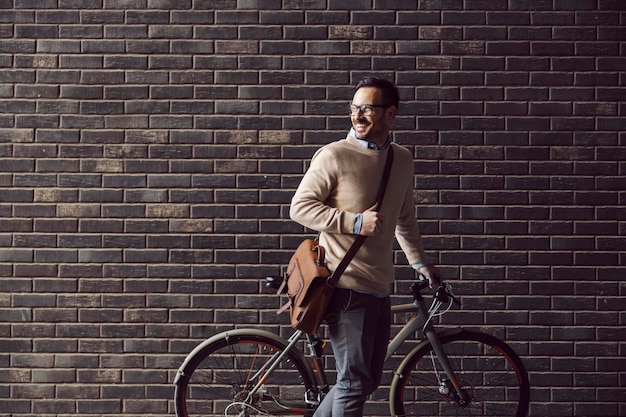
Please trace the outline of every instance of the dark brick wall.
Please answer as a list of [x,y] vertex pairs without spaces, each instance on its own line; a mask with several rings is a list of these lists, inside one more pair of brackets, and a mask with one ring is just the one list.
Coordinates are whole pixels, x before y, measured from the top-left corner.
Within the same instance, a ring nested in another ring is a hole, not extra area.
[[[623,307],[626,249],[626,2],[619,0],[353,0],[0,0],[0,412],[0,416],[172,416],[173,374],[187,352],[203,338],[223,329],[255,325],[287,333],[286,318],[273,314],[281,300],[265,293],[258,277],[279,273],[303,233],[287,216],[289,200],[315,148],[344,136],[349,123],[345,109],[357,78],[370,73],[391,77],[401,87],[402,101],[394,138],[415,154],[416,209],[429,250],[464,301],[464,308],[449,313],[445,322],[481,328],[508,339],[525,359],[533,387],[532,416],[626,416],[626,342]],[[413,275],[398,252],[398,277],[407,281]],[[386,407],[380,403],[372,408],[384,415]]]

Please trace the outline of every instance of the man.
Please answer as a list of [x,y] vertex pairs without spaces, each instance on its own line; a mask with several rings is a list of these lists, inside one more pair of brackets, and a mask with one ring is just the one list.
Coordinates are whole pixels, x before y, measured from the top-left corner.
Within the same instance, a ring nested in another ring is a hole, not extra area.
[[[320,232],[320,244],[326,248],[326,260],[331,271],[335,269],[359,233],[368,237],[339,280],[325,318],[328,325],[338,374],[336,383],[317,409],[315,416],[361,416],[366,397],[374,391],[380,382],[386,350],[390,335],[391,319],[389,291],[394,278],[392,251],[395,236],[410,263],[429,279],[431,287],[440,280],[438,269],[429,263],[425,255],[419,230],[414,214],[413,179],[413,158],[408,150],[391,142],[389,131],[398,109],[399,95],[397,88],[388,80],[373,77],[362,79],[356,86],[350,109],[352,128],[345,139],[326,145],[316,152],[292,200],[290,214],[293,220],[309,228]],[[382,207],[376,212],[377,196],[387,155],[392,146],[394,151],[393,163]]]

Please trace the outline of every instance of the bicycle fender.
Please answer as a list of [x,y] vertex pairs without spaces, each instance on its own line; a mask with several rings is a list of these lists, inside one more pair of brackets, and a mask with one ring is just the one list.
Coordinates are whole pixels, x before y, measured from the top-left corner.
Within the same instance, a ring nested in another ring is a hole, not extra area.
[[[284,338],[276,334],[266,330],[258,329],[238,329],[228,330],[217,334],[205,340],[196,346],[186,357],[176,373],[173,384],[177,385],[180,380],[185,374],[186,367],[196,354],[201,351],[206,347],[220,340],[227,339],[233,336],[245,336],[245,335],[265,337],[271,339],[280,346],[285,347],[288,345],[288,341]],[[300,349],[293,349],[291,352],[299,357],[306,366],[308,371],[312,373],[313,372],[309,362],[305,359],[303,354]]]

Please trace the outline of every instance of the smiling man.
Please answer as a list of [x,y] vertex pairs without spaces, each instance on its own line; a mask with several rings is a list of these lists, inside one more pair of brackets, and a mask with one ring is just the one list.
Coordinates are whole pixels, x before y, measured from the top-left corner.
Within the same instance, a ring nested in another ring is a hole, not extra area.
[[[328,267],[334,270],[359,234],[369,236],[342,275],[333,294],[325,319],[329,327],[329,332],[337,369],[337,382],[316,411],[315,416],[361,416],[366,397],[374,391],[380,382],[385,354],[390,335],[391,317],[389,295],[394,278],[394,268],[392,256],[394,237],[398,242],[409,262],[428,278],[432,287],[440,280],[438,269],[429,263],[425,255],[417,222],[414,215],[413,180],[413,161],[411,153],[405,148],[391,142],[390,129],[399,107],[399,92],[392,82],[368,76],[357,83],[352,101],[349,106],[352,128],[346,138],[327,145],[317,151],[292,200],[290,214],[293,220],[320,233],[320,242],[326,249]],[[383,203],[378,212],[374,210],[388,152],[392,146],[394,159]]]

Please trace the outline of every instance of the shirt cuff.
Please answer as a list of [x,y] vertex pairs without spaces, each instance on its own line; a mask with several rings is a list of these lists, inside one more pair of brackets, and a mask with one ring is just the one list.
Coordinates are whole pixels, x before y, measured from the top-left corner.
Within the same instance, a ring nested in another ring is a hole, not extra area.
[[362,225],[362,213],[358,213],[356,216],[353,229],[353,233],[357,235],[360,234],[361,229]]
[[417,270],[423,267],[430,265],[432,263],[427,259],[423,261],[418,263],[412,264],[412,267]]

